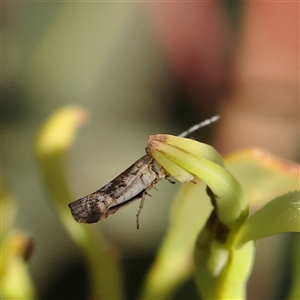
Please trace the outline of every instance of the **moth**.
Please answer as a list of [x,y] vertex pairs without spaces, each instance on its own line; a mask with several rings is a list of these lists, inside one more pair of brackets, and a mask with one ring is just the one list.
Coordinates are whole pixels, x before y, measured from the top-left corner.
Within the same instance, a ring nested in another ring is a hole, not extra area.
[[[139,216],[143,207],[146,195],[152,196],[148,193],[161,179],[165,178],[171,183],[175,183],[170,178],[171,175],[147,153],[139,159],[132,165],[118,176],[103,187],[92,193],[71,203],[68,205],[71,211],[73,217],[77,222],[84,223],[95,223],[115,213],[126,206],[137,200],[141,199],[140,205],[136,217],[136,222],[137,230],[139,227]],[[184,137],[197,130],[218,120],[220,116],[215,116],[193,126],[179,135],[180,137]]]

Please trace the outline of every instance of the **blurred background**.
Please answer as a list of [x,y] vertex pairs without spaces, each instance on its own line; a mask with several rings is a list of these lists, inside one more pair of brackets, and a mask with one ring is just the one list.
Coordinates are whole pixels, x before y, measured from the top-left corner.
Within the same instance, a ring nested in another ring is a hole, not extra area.
[[[52,112],[66,104],[77,104],[89,111],[89,122],[81,128],[67,162],[70,183],[74,192],[74,200],[94,191],[114,178],[144,154],[144,150],[149,135],[159,133],[178,134],[190,126],[215,114],[222,115],[219,122],[194,134],[195,139],[211,143],[222,154],[245,147],[260,147],[289,160],[299,161],[299,2],[246,2],[240,1],[160,3],[114,2],[41,2],[1,2],[2,23],[1,28],[2,49],[1,64],[2,74],[1,99],[2,176],[18,200],[18,214],[14,225],[30,233],[36,241],[36,250],[29,266],[40,299],[74,299],[72,292],[80,299],[84,299],[85,275],[79,252],[65,232],[54,212],[49,208],[34,160],[33,149],[36,136],[41,125]],[[136,231],[135,218],[139,203],[134,204],[96,225],[121,257],[127,298],[132,300],[140,286],[132,286],[130,282],[139,283],[151,262],[166,229],[171,201],[178,187],[163,181],[147,200],[140,218],[140,229]],[[250,298],[270,299],[274,290],[273,284],[282,280],[273,276],[280,247],[277,239],[269,238],[259,243],[259,251],[272,248],[272,253],[259,260],[249,288]],[[190,293],[190,299],[196,298],[192,281],[183,288]],[[178,299],[182,298],[179,290]]]

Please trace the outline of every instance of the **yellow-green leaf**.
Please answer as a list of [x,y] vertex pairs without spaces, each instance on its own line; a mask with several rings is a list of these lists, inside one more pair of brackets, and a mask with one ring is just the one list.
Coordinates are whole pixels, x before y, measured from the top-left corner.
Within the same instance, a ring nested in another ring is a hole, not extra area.
[[49,195],[49,203],[56,211],[60,219],[70,236],[81,250],[86,260],[89,274],[90,285],[91,289],[90,294],[91,299],[121,299],[121,293],[120,275],[118,271],[117,264],[108,248],[99,233],[95,233],[92,226],[85,224],[79,224],[74,220],[67,204],[75,200],[66,179],[64,164],[65,157],[73,143],[77,129],[84,121],[86,114],[85,110],[77,106],[67,106],[54,113],[46,122],[43,126],[38,137],[35,150],[42,178],[45,186]]
[[287,232],[300,232],[300,194],[299,190],[294,192],[290,192],[279,197],[269,202],[264,206],[248,218],[243,225],[239,233],[239,244],[243,244],[251,240],[255,240],[259,239],[276,234]]

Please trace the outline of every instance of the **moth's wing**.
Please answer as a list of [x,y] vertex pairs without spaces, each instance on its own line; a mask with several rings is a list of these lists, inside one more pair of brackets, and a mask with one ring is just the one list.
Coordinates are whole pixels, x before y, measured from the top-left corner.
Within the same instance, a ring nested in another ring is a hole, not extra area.
[[[128,205],[133,200],[141,198],[140,194],[145,190],[145,186],[136,186],[135,182],[143,171],[153,160],[149,155],[144,155],[132,165],[113,180],[95,192],[77,200],[69,204],[73,217],[77,222],[86,223],[95,223],[107,217],[111,214],[114,213],[122,207]],[[112,210],[108,212],[108,211],[111,206],[117,206]]]
[[95,192],[95,193],[88,195],[73,202],[68,205],[71,210],[73,217],[77,222],[84,223],[95,223],[99,221],[104,218],[107,211],[109,207],[113,204],[115,200],[111,197],[103,193]]

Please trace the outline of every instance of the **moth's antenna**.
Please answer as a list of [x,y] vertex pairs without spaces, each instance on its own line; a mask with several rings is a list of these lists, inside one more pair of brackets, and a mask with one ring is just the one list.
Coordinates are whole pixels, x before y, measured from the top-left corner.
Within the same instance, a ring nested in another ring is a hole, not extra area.
[[183,132],[179,135],[177,136],[181,137],[185,137],[195,131],[199,129],[217,121],[220,117],[221,116],[217,115],[205,120],[191,127],[187,130]]

